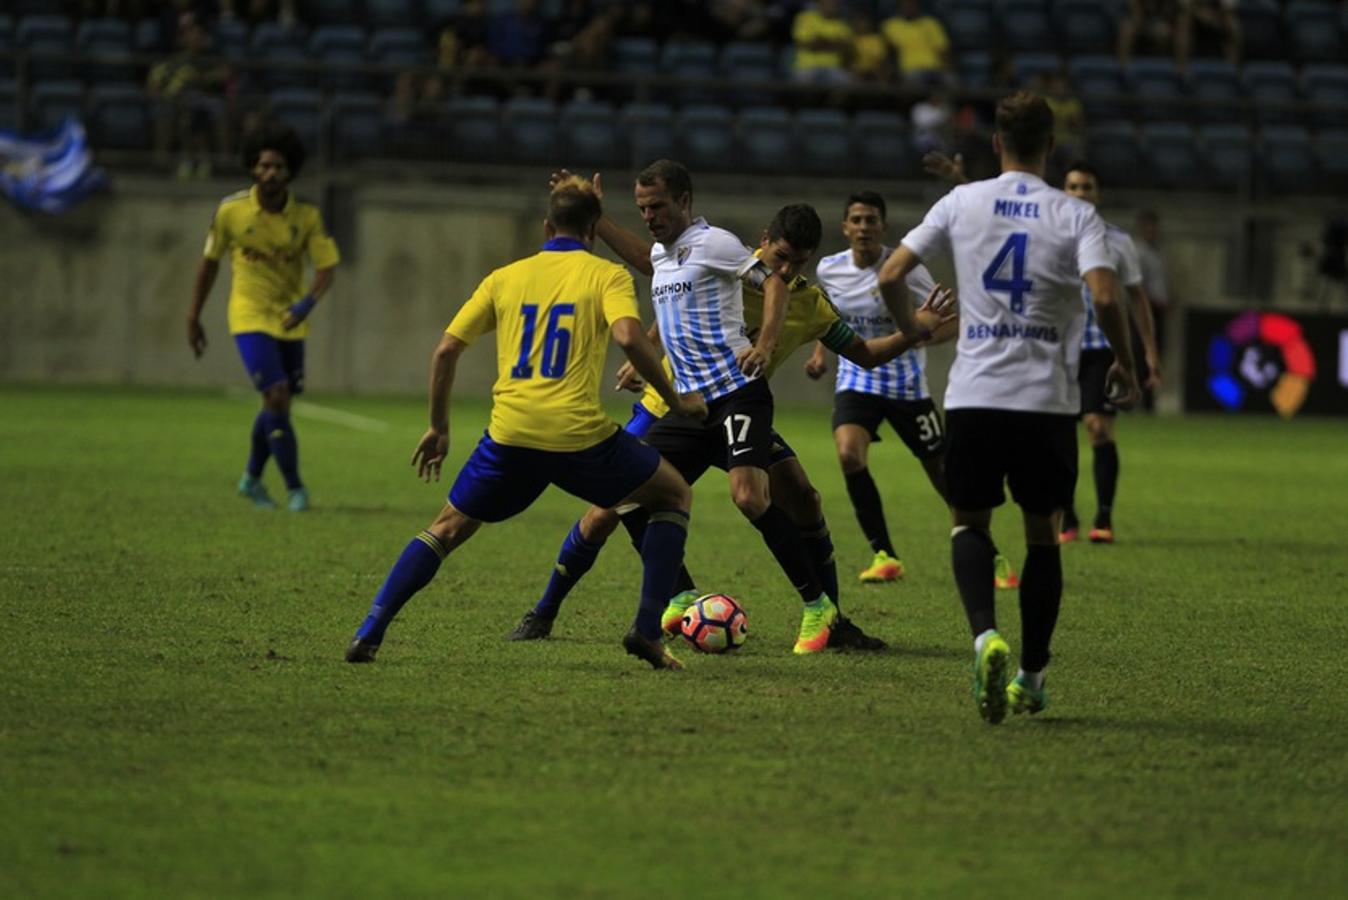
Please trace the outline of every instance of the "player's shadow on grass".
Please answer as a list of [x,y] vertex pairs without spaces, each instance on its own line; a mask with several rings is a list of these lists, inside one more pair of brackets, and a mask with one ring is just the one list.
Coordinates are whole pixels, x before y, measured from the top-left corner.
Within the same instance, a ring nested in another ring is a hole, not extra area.
[[1119,732],[1131,735],[1172,736],[1189,739],[1199,736],[1222,742],[1236,741],[1249,742],[1280,742],[1282,727],[1275,723],[1264,726],[1247,723],[1237,723],[1218,719],[1194,720],[1181,717],[1164,719],[1154,718],[1132,718],[1103,715],[1058,715],[1051,707],[1046,713],[1031,717],[1027,725],[1065,732]]

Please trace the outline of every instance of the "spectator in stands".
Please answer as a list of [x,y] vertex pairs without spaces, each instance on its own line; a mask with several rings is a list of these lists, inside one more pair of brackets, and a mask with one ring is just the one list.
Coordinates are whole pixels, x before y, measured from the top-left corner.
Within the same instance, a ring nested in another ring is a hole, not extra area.
[[218,0],[220,18],[226,20],[237,20],[252,26],[265,22],[275,22],[288,27],[296,27],[300,22],[297,0]]
[[1176,50],[1176,31],[1180,14],[1180,0],[1129,0],[1128,14],[1119,23],[1117,54],[1121,64],[1127,65],[1134,51],[1140,49],[1143,55],[1168,54]]
[[1036,92],[1040,93],[1054,114],[1054,150],[1051,161],[1052,165],[1059,169],[1084,155],[1086,122],[1083,104],[1071,91],[1069,80],[1064,72],[1058,71],[1045,78],[1042,88],[1036,87]]
[[607,59],[610,44],[622,14],[614,5],[597,11],[589,0],[568,0],[559,16],[553,23],[550,37],[552,42],[549,51],[550,56],[566,67],[582,70],[594,70],[602,68]]
[[516,0],[515,8],[511,11],[490,16],[487,23],[487,50],[497,63],[510,67],[532,67],[543,60],[549,44],[548,25],[538,12],[538,0]]
[[878,32],[873,16],[864,12],[857,12],[852,18],[854,37],[850,68],[853,82],[865,84],[883,84],[892,80],[893,68],[888,40]]
[[155,129],[155,148],[160,161],[166,163],[170,152],[176,148],[180,155],[177,172],[180,178],[205,177],[210,175],[212,154],[226,150],[226,95],[232,85],[229,69],[210,60],[210,36],[194,15],[185,14],[179,20],[176,42],[179,49],[172,57],[153,65],[147,79],[147,91],[156,102]]
[[1175,30],[1175,56],[1178,69],[1185,70],[1191,55],[1206,56],[1218,55],[1234,65],[1240,62],[1241,28],[1237,10],[1237,0],[1182,0]]
[[615,36],[623,38],[641,38],[659,41],[664,40],[669,33],[668,13],[666,7],[647,0],[635,0],[635,2],[617,4],[619,15],[615,28]]
[[706,12],[714,26],[713,38],[719,42],[742,41],[760,41],[770,39],[773,23],[768,5],[760,0],[712,0],[706,6]]
[[918,152],[924,154],[933,152],[948,153],[954,144],[956,112],[944,90],[939,88],[932,91],[927,98],[915,104],[909,113],[913,130],[913,143]]
[[952,70],[951,47],[948,36],[941,22],[933,16],[924,14],[919,0],[903,0],[896,15],[886,20],[880,28],[896,54],[900,77],[906,83],[929,83],[934,80],[948,81]]
[[792,33],[795,50],[794,78],[801,83],[825,85],[840,85],[848,83],[850,76],[847,66],[852,48],[853,34],[852,27],[843,14],[843,0],[819,0],[815,8],[802,10],[794,19]]

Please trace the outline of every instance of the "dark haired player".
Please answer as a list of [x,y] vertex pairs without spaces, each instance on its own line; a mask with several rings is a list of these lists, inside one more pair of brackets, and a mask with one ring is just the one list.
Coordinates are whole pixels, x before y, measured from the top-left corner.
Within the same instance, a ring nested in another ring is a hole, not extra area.
[[[756,256],[789,283],[790,301],[780,340],[764,371],[767,378],[798,348],[816,340],[863,366],[880,366],[922,339],[897,333],[862,341],[841,319],[822,291],[798,274],[816,250],[823,230],[815,211],[805,204],[782,207],[763,233]],[[563,599],[593,565],[602,546],[621,521],[639,547],[645,512],[634,508],[608,510],[595,507],[588,511],[564,540],[554,572],[540,600],[509,635],[512,640],[534,640],[549,636]],[[840,607],[833,546],[819,496],[793,450],[776,431],[772,432],[772,454],[768,471],[770,495],[800,531],[812,563],[830,601]],[[709,441],[690,423],[664,419],[668,407],[648,385],[626,428],[658,442],[670,452],[671,461],[691,484],[710,467],[726,468],[725,451],[718,443]],[[830,632],[826,646],[870,650],[884,649],[884,642],[869,636],[840,613]],[[661,622],[667,636],[675,635],[682,613],[698,594],[685,568]],[[753,336],[763,317],[763,295],[748,284],[743,289],[745,326]],[[951,296],[934,288],[921,321],[935,328]],[[615,240],[641,240],[628,232]]]
[[[875,556],[858,577],[864,584],[896,581],[906,572],[891,540],[880,495],[867,463],[870,443],[880,440],[879,426],[887,421],[919,461],[937,493],[946,498],[943,456],[945,443],[942,420],[927,387],[925,350],[921,345],[876,368],[861,367],[844,356],[838,363],[832,425],[837,453],[854,512]],[[895,319],[878,288],[878,271],[893,250],[882,242],[887,228],[885,200],[875,191],[860,190],[847,198],[841,230],[850,248],[820,260],[815,276],[844,321],[862,338],[885,336],[895,330]],[[913,301],[920,304],[936,284],[925,267],[919,265],[905,279]],[[1007,558],[997,553],[994,581],[999,588],[1015,588],[1019,582]],[[805,364],[806,375],[818,380],[827,370],[822,344]],[[936,343],[953,338],[954,329],[940,329]]]
[[501,522],[526,510],[551,483],[594,504],[640,503],[652,512],[641,550],[645,572],[635,624],[622,642],[626,650],[657,668],[682,668],[660,641],[660,617],[683,557],[691,498],[689,486],[657,452],[612,422],[600,407],[599,388],[609,334],[676,412],[701,418],[708,410],[697,394],[677,395],[661,369],[657,352],[644,333],[638,314],[632,276],[623,268],[590,253],[602,207],[590,184],[578,179],[564,179],[551,191],[543,251],[488,274],[450,323],[432,358],[429,398],[430,424],[411,457],[422,478],[438,477],[449,447],[449,402],[458,358],[475,339],[495,329],[498,366],[490,425],[455,480],[447,502],[433,523],[408,544],[380,589],[345,656],[350,663],[372,662],[388,627],[401,608],[432,579],[443,560],[486,522]]
[[[1128,332],[1103,221],[1092,206],[1047,185],[1042,178],[1053,143],[1053,114],[1041,97],[1021,91],[998,102],[993,148],[1002,162],[1000,177],[958,186],[933,206],[919,226],[908,233],[880,271],[880,291],[898,297],[908,290],[903,278],[921,262],[946,253],[952,255],[960,288],[960,334],[945,399],[948,443],[945,466],[952,516],[952,569],[974,639],[974,698],[982,718],[995,725],[1011,710],[1036,714],[1049,704],[1043,677],[1061,600],[1062,572],[1058,533],[1059,512],[1069,503],[1077,474],[1076,419],[1080,403],[1076,366],[1084,318],[1079,283],[1085,278],[1100,323],[1117,355],[1109,377],[1116,405],[1127,407],[1136,399],[1137,386]],[[1004,484],[1022,510],[1028,551],[1020,584],[1021,672],[1007,685],[1010,648],[997,631],[993,571],[995,550],[989,532],[992,509],[1004,503]]]
[[[230,251],[232,272],[228,311],[229,327],[254,387],[263,395],[263,406],[252,426],[250,455],[237,491],[261,508],[275,507],[261,479],[265,463],[274,456],[287,486],[290,511],[308,510],[310,497],[300,477],[297,440],[290,420],[291,397],[304,389],[304,357],[309,315],[331,286],[339,255],[316,207],[295,198],[288,187],[304,166],[305,151],[294,130],[273,123],[244,139],[243,162],[255,182],[252,188],[225,197],[214,214],[195,281],[187,324],[189,344],[199,358],[208,344],[199,316],[218,273],[221,258]],[[305,255],[316,270],[307,294],[302,289]]]

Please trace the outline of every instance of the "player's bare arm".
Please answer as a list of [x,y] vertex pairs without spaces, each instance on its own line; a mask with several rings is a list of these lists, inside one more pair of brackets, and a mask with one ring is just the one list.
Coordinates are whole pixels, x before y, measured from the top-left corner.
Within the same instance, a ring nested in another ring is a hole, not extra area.
[[803,364],[804,370],[808,377],[814,380],[818,380],[828,372],[826,351],[827,349],[822,342],[816,341],[812,354]]
[[1091,294],[1098,322],[1115,353],[1115,360],[1110,372],[1110,402],[1121,409],[1129,409],[1136,403],[1139,393],[1127,319],[1121,300],[1118,281],[1113,269],[1097,268],[1087,272],[1084,277]]
[[[596,225],[596,235],[627,264],[639,272],[649,277],[654,273],[649,259],[652,244],[635,233],[623,227],[608,215],[604,213]],[[564,180],[576,177],[569,170],[561,169],[552,173],[549,182],[550,188]],[[590,180],[596,195],[602,200],[603,196],[601,177],[599,173],[595,173]]]
[[1155,325],[1149,297],[1141,285],[1127,287],[1130,301],[1130,308],[1142,341],[1146,362],[1149,372],[1146,386],[1151,390],[1159,390],[1162,385],[1162,378],[1159,353],[1155,330]]
[[425,481],[439,480],[441,467],[447,455],[449,444],[449,405],[458,359],[467,346],[462,340],[446,332],[433,354],[430,367],[428,411],[430,426],[418,443],[410,463],[417,467],[417,475]]
[[611,332],[615,341],[628,357],[633,369],[647,380],[674,413],[698,419],[705,419],[708,413],[706,405],[699,394],[680,395],[670,382],[661,365],[659,356],[643,331],[639,319],[624,317],[612,322]]
[[316,305],[331,287],[335,276],[335,265],[316,270],[309,292],[298,302],[291,307],[282,323],[282,328],[289,331],[305,321]]
[[203,257],[199,264],[194,284],[190,309],[187,324],[189,345],[197,358],[201,357],[205,351],[208,342],[203,328],[200,322],[200,315],[221,267],[218,261]]
[[[638,374],[630,360],[622,363],[617,370],[615,378],[615,390],[623,390],[639,393],[644,390],[645,383]],[[658,360],[664,356],[664,349],[660,337],[659,321],[652,324],[646,333]]]
[[956,184],[962,184],[967,183],[968,179],[965,172],[962,154],[957,154],[949,156],[939,151],[930,151],[923,156],[921,161],[925,172],[929,174]]
[[915,315],[905,278],[920,262],[917,256],[907,247],[901,244],[886,260],[878,275],[878,285],[883,301],[900,332],[913,332],[917,328]]
[[738,351],[737,358],[740,368],[746,375],[755,376],[762,374],[775,351],[785,319],[790,299],[790,291],[785,281],[778,272],[770,271],[760,284],[764,297],[763,321],[753,346]]
[[896,331],[893,335],[863,340],[859,337],[847,347],[840,351],[840,355],[865,368],[874,368],[885,364],[917,346],[935,343],[939,332],[944,330],[953,336],[954,330],[951,326],[958,320],[957,303],[953,291],[937,283],[933,288],[924,302],[915,314],[916,328],[911,332]]

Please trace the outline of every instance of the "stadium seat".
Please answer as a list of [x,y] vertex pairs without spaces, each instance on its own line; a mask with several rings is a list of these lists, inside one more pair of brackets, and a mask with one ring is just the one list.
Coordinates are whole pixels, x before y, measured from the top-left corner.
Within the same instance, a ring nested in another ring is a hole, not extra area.
[[152,143],[153,127],[150,100],[143,87],[136,83],[94,84],[89,95],[89,126],[91,143],[95,146],[122,149],[149,149]]
[[863,111],[856,114],[852,123],[852,142],[855,152],[855,160],[864,175],[893,178],[902,178],[916,175],[912,149],[910,145],[907,123],[896,114],[876,111]]
[[[135,24],[133,31],[131,44],[133,52],[140,54],[148,54],[162,52],[166,49],[160,21],[156,19],[143,19]],[[213,47],[213,51],[217,48]]]
[[566,152],[568,164],[580,171],[584,171],[619,164],[622,160],[621,142],[619,138],[617,117],[612,106],[608,103],[582,100],[574,100],[562,108],[559,118],[560,129],[567,142]]
[[384,113],[383,100],[375,93],[339,92],[334,95],[331,106],[332,114],[334,156],[343,160],[378,156],[382,148]]
[[1324,129],[1317,136],[1315,142],[1316,157],[1323,176],[1333,188],[1340,190],[1348,189],[1348,128]]
[[1184,98],[1184,85],[1172,59],[1165,57],[1138,57],[1131,60],[1125,73],[1133,95],[1145,104],[1145,116],[1152,121],[1176,121],[1190,119],[1190,108],[1178,102]]
[[1238,122],[1245,118],[1243,104],[1244,96],[1238,72],[1235,66],[1223,60],[1193,60],[1189,66],[1188,76],[1190,97],[1196,102],[1195,112],[1200,119],[1210,122]]
[[1174,122],[1150,122],[1143,125],[1140,129],[1150,170],[1158,185],[1169,188],[1192,187],[1200,184],[1205,177],[1206,170],[1200,159],[1192,128],[1186,124]]
[[0,128],[11,129],[17,129],[19,124],[18,96],[17,85],[13,79],[2,79],[0,83]]
[[743,110],[739,115],[737,132],[739,152],[736,157],[737,164],[742,161],[750,171],[786,172],[794,168],[798,161],[795,157],[797,149],[793,122],[789,113],[780,107],[769,107]]
[[1054,46],[1054,34],[1049,12],[1042,0],[1005,0],[1000,5],[1000,19],[1004,46],[1009,50],[1016,53],[1041,52]]
[[695,171],[703,168],[723,170],[735,168],[734,147],[734,119],[728,107],[710,104],[696,104],[686,107],[676,118],[676,129],[684,161]]
[[1348,55],[1348,46],[1340,29],[1339,8],[1324,2],[1298,2],[1294,0],[1287,7],[1284,14],[1287,34],[1292,56],[1301,62],[1342,62]]
[[1302,91],[1308,101],[1320,108],[1312,110],[1309,116],[1318,124],[1324,126],[1342,126],[1348,122],[1348,64],[1312,63],[1303,67],[1301,75]]
[[513,97],[505,102],[502,108],[502,117],[504,148],[511,159],[518,162],[541,164],[546,163],[559,167],[565,162],[560,157],[561,150],[557,122],[557,108],[553,101],[545,98]]
[[1314,149],[1307,129],[1296,126],[1268,126],[1263,129],[1260,138],[1260,158],[1261,168],[1269,187],[1276,191],[1298,191],[1315,189],[1317,182],[1318,168]]
[[940,8],[938,14],[945,27],[953,48],[957,53],[969,50],[991,50],[996,42],[997,32],[993,11],[989,3],[976,0],[951,0]]
[[[714,79],[717,75],[717,58],[715,45],[709,42],[697,41],[674,40],[666,43],[660,54],[659,72],[676,80],[693,79]],[[678,100],[684,103],[703,103],[716,99],[716,91],[708,87],[684,87],[674,89]]]
[[[229,59],[243,59],[249,55],[249,33],[246,25],[236,20],[221,20],[216,23],[213,33],[213,49],[221,55]],[[161,35],[161,41],[166,45],[164,49],[171,49],[173,42],[173,35]]]
[[414,0],[365,0],[365,24],[371,27],[414,27],[418,25]]
[[302,45],[287,42],[267,45],[256,54],[257,61],[266,64],[261,70],[253,70],[251,75],[271,89],[287,87],[315,87],[320,80],[320,74],[315,68],[308,68],[304,65],[311,61],[306,48]]
[[405,28],[383,28],[372,33],[369,40],[369,57],[383,64],[413,67],[429,63],[431,58],[430,50],[421,32],[415,29]]
[[852,153],[850,126],[846,113],[833,109],[804,109],[797,114],[796,130],[805,168],[809,173],[842,175],[850,173]]
[[[37,54],[52,54],[69,55],[73,50],[73,28],[69,18],[62,15],[29,15],[19,20],[15,28],[13,42],[15,49],[27,50]],[[28,74],[32,80],[56,80],[74,77],[74,68],[70,62],[62,60],[47,60],[35,59],[30,63]]]
[[321,25],[314,30],[308,41],[309,52],[315,57],[322,57],[334,50],[354,52],[364,57],[368,36],[364,28],[357,25]]
[[323,134],[323,103],[321,94],[317,89],[292,87],[273,90],[269,96],[268,106],[271,115],[295,129],[304,143],[311,157],[319,157]]
[[1053,6],[1053,19],[1056,23],[1059,46],[1072,54],[1100,54],[1113,52],[1115,45],[1116,16],[1113,12],[1097,0],[1060,0]]
[[1200,127],[1199,132],[1207,168],[1208,182],[1227,189],[1248,184],[1253,170],[1253,139],[1249,128],[1239,124],[1212,124]]
[[1070,58],[1068,64],[1069,77],[1073,87],[1083,104],[1088,120],[1095,121],[1117,120],[1131,113],[1131,108],[1124,106],[1122,99],[1125,93],[1123,71],[1116,58],[1111,55],[1094,55]]
[[341,91],[358,92],[367,88],[370,81],[368,74],[351,70],[365,63],[367,38],[365,30],[357,25],[325,25],[316,29],[310,38],[308,46],[310,57],[323,63],[322,80],[327,87]]
[[461,0],[424,0],[422,5],[423,15],[423,24],[432,29],[437,29],[444,26],[453,16],[457,14],[461,5]]
[[630,74],[649,73],[652,60],[657,58],[659,51],[657,43],[653,40],[645,38],[619,38],[612,43],[612,56],[614,69],[621,74]]
[[1012,68],[1017,85],[1027,87],[1063,70],[1062,59],[1056,54],[1050,53],[1019,53],[1012,58]]
[[1286,59],[1287,55],[1283,32],[1283,20],[1276,1],[1271,0],[1243,0],[1238,6],[1238,15],[1241,25],[1242,47],[1242,60]]
[[496,160],[500,155],[501,132],[499,109],[496,99],[488,96],[466,96],[452,99],[447,107],[450,126],[450,153],[457,159]]
[[1131,123],[1124,121],[1113,121],[1094,125],[1089,129],[1088,144],[1088,157],[1097,168],[1104,183],[1109,186],[1137,186],[1145,176],[1146,168],[1136,129]]
[[85,94],[84,85],[79,81],[64,79],[34,83],[30,93],[31,124],[34,128],[41,129],[53,128],[67,117],[83,118]]
[[619,116],[620,131],[625,135],[631,154],[630,159],[634,166],[642,166],[654,159],[674,156],[677,152],[674,112],[668,103],[648,102],[633,102],[624,107]]
[[989,53],[978,51],[963,52],[955,61],[958,72],[960,86],[965,89],[972,90],[986,89],[991,84],[992,59]]
[[[734,42],[726,45],[720,55],[719,68],[722,75],[729,80],[742,83],[772,83],[777,77],[777,53],[771,45],[766,43]],[[773,103],[777,98],[769,91],[735,90],[734,101],[741,106]]]
[[1261,123],[1283,123],[1296,121],[1297,111],[1288,105],[1298,102],[1298,95],[1296,77],[1290,64],[1283,62],[1254,62],[1244,65],[1241,76],[1246,95],[1254,102],[1257,117]]

